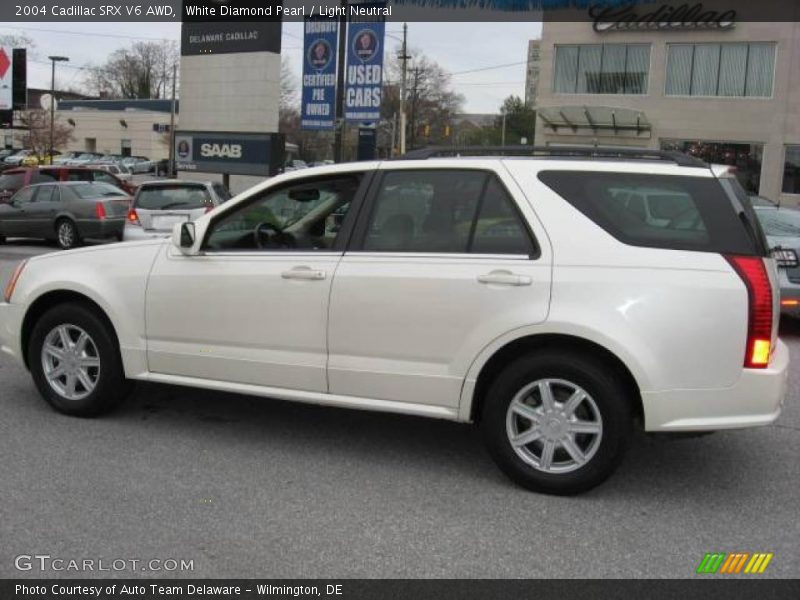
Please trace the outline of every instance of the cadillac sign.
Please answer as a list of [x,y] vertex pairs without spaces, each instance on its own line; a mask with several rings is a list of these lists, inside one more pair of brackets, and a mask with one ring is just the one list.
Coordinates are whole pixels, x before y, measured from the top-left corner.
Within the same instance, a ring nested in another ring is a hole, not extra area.
[[735,26],[736,10],[721,11],[706,10],[701,2],[692,5],[684,4],[677,6],[663,5],[659,8],[642,14],[637,12],[634,6],[618,7],[611,7],[596,5],[589,8],[589,15],[593,22],[593,27],[596,32],[601,33],[617,31],[699,30],[726,30]]

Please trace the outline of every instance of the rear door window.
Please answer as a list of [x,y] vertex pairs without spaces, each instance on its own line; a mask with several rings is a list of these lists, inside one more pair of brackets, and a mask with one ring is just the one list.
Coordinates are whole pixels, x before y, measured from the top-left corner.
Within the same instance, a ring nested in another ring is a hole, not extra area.
[[506,254],[534,255],[536,247],[513,200],[500,182],[492,173],[476,170],[436,170],[408,170],[386,171],[375,196],[363,243],[363,250],[374,252]]
[[689,250],[747,255],[761,255],[763,251],[749,229],[747,221],[730,199],[716,178],[683,176],[618,173],[602,173],[586,171],[544,171],[539,173],[539,179],[578,210],[618,240],[628,245],[681,250]]

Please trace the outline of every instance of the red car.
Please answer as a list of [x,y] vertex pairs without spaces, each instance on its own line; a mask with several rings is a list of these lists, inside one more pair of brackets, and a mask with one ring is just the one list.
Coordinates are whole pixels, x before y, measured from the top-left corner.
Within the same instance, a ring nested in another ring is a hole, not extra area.
[[13,194],[24,187],[37,183],[76,181],[101,182],[113,185],[121,189],[130,195],[134,195],[137,186],[130,182],[123,181],[111,173],[101,169],[89,167],[61,166],[44,166],[40,167],[16,167],[4,170],[0,176],[0,203],[7,203]]

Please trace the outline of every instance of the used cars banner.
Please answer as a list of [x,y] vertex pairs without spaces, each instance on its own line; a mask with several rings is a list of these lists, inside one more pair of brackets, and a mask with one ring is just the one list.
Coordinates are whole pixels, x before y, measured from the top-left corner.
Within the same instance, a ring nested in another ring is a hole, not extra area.
[[348,30],[346,80],[344,108],[344,117],[346,121],[373,122],[380,119],[380,111],[382,88],[383,58],[385,23],[381,21],[361,22],[353,20],[349,23]]

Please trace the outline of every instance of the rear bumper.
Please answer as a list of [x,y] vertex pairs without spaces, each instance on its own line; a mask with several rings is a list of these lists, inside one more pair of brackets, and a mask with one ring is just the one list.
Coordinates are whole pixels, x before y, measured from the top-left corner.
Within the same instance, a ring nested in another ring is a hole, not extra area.
[[81,236],[85,238],[92,238],[101,239],[119,237],[122,235],[126,219],[122,218],[110,218],[78,221],[77,223]]
[[717,389],[674,390],[642,393],[645,418],[645,430],[654,432],[689,431],[703,431],[742,428],[768,425],[778,418],[786,395],[789,361],[788,347],[779,339],[771,363],[768,369],[745,369],[737,383],[733,387]]
[[20,345],[20,337],[22,317],[22,306],[0,302],[0,352],[10,356],[22,364],[23,360],[22,351]]
[[125,224],[123,235],[123,241],[140,241],[154,239],[162,239],[171,235],[171,231],[167,230],[146,229],[141,226]]

